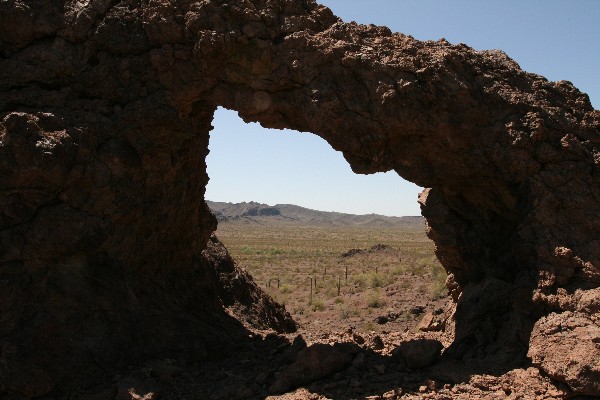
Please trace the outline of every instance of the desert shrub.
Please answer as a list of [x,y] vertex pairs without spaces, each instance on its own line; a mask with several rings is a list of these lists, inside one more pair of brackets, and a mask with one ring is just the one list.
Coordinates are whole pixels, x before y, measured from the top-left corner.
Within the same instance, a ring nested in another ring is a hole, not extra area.
[[440,299],[448,295],[448,291],[445,284],[446,279],[447,275],[442,266],[438,262],[432,266],[432,272],[433,280],[430,287],[430,295],[432,300]]
[[385,286],[385,281],[386,281],[382,274],[378,273],[371,273],[368,278],[369,280],[369,286],[372,288],[379,288],[383,286]]
[[446,284],[439,284],[438,282],[434,282],[431,284],[430,291],[430,296],[432,300],[436,300],[441,299],[447,296],[448,295],[448,291],[445,285]]
[[406,266],[400,264],[391,269],[390,273],[392,276],[396,276],[404,274],[406,271]]
[[411,310],[405,310],[401,312],[398,318],[398,320],[407,322],[412,320],[416,317],[409,311]]
[[421,256],[418,260],[418,264],[426,268],[427,268],[427,272],[428,272],[432,271],[435,267],[435,266],[440,264],[436,256],[431,254],[426,254],[428,255]]
[[337,296],[337,286],[328,286],[325,290],[325,296],[328,298],[333,298]]
[[413,284],[413,281],[410,279],[404,279],[400,281],[399,287],[402,289],[408,290],[408,289],[412,288]]
[[303,285],[308,285],[307,280],[305,276],[298,274],[300,275],[296,275],[292,280],[292,284],[293,282],[294,286],[299,287]]
[[325,310],[325,305],[323,301],[319,299],[316,299],[312,301],[311,306],[312,311],[321,311]]
[[340,309],[340,319],[344,320],[352,317],[360,315],[360,313],[357,309],[353,307],[349,307],[345,305],[342,305]]
[[261,250],[250,246],[244,246],[241,248],[241,252],[242,254],[251,256],[258,255],[262,254]]
[[380,308],[386,305],[386,301],[381,296],[380,292],[378,290],[367,293],[367,297],[366,301],[369,308]]
[[287,284],[282,284],[280,288],[280,292],[285,294],[292,293],[293,291],[293,289],[291,285]]
[[345,301],[343,297],[338,296],[338,298],[337,296],[334,300],[334,302],[337,304],[343,304]]
[[422,277],[429,271],[429,269],[428,265],[420,263],[416,263],[411,269],[410,272],[417,276]]
[[284,295],[282,295],[276,292],[271,292],[270,294],[273,299],[274,300],[278,303],[284,306],[288,303],[288,297]]
[[364,324],[364,331],[371,332],[376,330],[376,326],[375,325],[372,321],[369,321]]
[[341,308],[340,311],[340,319],[345,320],[351,317],[351,315],[348,309],[349,308]]
[[363,288],[367,287],[367,276],[364,274],[359,274],[352,277],[352,281],[356,287]]
[[268,250],[267,249],[266,253],[272,256],[275,255],[280,255],[284,253],[283,250],[275,248],[273,248]]

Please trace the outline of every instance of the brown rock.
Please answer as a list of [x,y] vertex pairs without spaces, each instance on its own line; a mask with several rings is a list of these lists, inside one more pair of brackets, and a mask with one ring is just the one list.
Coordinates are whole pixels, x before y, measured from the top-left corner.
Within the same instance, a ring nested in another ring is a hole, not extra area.
[[434,391],[438,390],[437,389],[437,384],[434,380],[428,379],[426,382],[426,384],[429,390]]
[[539,320],[536,324],[532,333],[528,355],[534,365],[542,369],[552,378],[567,383],[573,391],[579,394],[594,396],[600,396],[600,326],[591,321],[589,317],[585,314],[569,312],[558,314],[551,314]]
[[425,314],[418,326],[419,330],[424,332],[437,331],[443,331],[445,326],[445,322],[442,316],[437,316],[430,312]]
[[307,347],[307,343],[301,335],[297,335],[294,339],[291,345],[285,350],[284,354],[287,360],[292,361],[296,359],[298,353],[303,350]]
[[432,313],[428,313],[426,314],[425,314],[418,326],[418,329],[422,331],[429,331],[434,322],[434,316]]
[[396,391],[392,390],[391,391],[385,392],[381,397],[382,399],[387,400],[393,400],[398,398]]
[[429,366],[437,361],[444,346],[439,341],[428,339],[417,339],[401,343],[401,344],[392,351],[392,355],[403,362],[409,369],[419,369]]
[[372,349],[377,350],[381,350],[385,348],[385,345],[382,339],[378,334],[371,339],[369,344]]
[[411,314],[416,315],[424,313],[425,307],[426,306],[419,305],[417,306],[413,306],[409,311]]
[[[273,128],[291,128],[316,133],[341,152],[356,173],[393,171],[426,188],[419,199],[439,259],[451,276],[447,283],[457,304],[453,321],[457,337],[447,354],[466,360],[483,357],[505,367],[524,363],[530,332],[539,316],[574,311],[590,316],[596,302],[580,307],[577,293],[600,287],[600,121],[587,96],[565,81],[553,82],[526,72],[501,51],[480,51],[442,41],[422,42],[382,27],[344,23],[313,0],[252,2],[244,0],[220,1],[158,0],[142,6],[68,0],[61,2],[0,2],[0,304],[0,380],[5,391],[39,397],[55,390],[88,385],[107,372],[100,365],[118,369],[161,357],[197,359],[222,353],[228,343],[246,336],[243,327],[223,310],[225,303],[241,321],[284,331],[296,328],[286,312],[257,288],[248,275],[241,272],[211,236],[217,223],[202,200],[208,179],[205,162],[213,112],[219,106],[237,110],[243,118]],[[559,353],[592,325],[554,336],[552,344]],[[540,359],[540,366],[558,378],[575,382]],[[593,390],[584,376],[583,390]]]
[[353,333],[352,336],[353,341],[358,344],[361,345],[365,343],[365,341],[364,337],[357,333]]
[[333,374],[344,369],[349,366],[353,359],[352,355],[342,346],[333,346],[322,344],[314,344],[299,353],[297,359],[280,373],[276,381],[269,390],[275,393],[281,393],[312,382]]

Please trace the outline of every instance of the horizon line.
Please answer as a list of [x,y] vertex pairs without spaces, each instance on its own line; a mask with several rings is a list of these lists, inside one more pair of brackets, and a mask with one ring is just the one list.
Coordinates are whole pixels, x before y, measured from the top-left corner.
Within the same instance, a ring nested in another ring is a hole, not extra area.
[[424,218],[421,214],[417,215],[404,215],[400,216],[396,215],[388,215],[376,213],[366,213],[358,214],[350,212],[344,211],[331,211],[311,208],[306,206],[296,204],[288,203],[278,203],[271,205],[272,204],[258,202],[253,200],[249,201],[234,202],[230,201],[220,201],[207,199],[203,199],[207,202],[219,203],[236,204],[254,204],[265,205],[269,207],[283,206],[286,205],[298,207],[314,211],[329,213],[334,213],[350,215],[359,216],[365,216],[372,215],[385,217],[392,218],[398,218],[417,217]]

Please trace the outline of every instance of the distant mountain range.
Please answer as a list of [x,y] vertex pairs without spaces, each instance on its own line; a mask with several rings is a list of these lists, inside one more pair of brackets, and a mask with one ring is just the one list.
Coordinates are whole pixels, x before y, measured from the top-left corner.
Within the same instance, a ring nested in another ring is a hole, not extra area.
[[358,215],[335,212],[318,211],[290,204],[279,204],[272,206],[255,202],[232,203],[207,201],[207,204],[220,222],[235,222],[263,224],[277,222],[304,225],[329,226],[355,226],[378,227],[388,227],[414,225],[424,225],[424,218],[420,216],[392,217],[374,214]]

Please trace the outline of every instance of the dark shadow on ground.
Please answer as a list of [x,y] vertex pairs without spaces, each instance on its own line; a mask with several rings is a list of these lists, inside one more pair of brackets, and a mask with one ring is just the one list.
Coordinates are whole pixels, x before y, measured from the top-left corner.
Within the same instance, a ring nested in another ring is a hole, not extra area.
[[[179,366],[175,361],[172,375],[166,377],[152,371],[151,367],[146,367],[148,378],[153,378],[161,389],[160,398],[164,400],[199,399],[229,400],[240,399],[264,399],[274,394],[270,389],[283,369],[294,361],[302,347],[290,342],[286,337],[272,334],[265,337],[250,334],[246,339],[231,345],[227,352],[230,356],[221,359]],[[389,355],[383,355],[371,349],[353,344],[349,344],[348,348],[352,355],[352,361],[349,366],[324,378],[303,386],[312,394],[313,399],[324,398],[344,400],[363,399],[373,396],[381,396],[386,393],[414,393],[419,396],[423,390],[430,391],[450,388],[457,384],[466,383],[475,375],[501,376],[505,371],[492,371],[481,365],[470,366],[466,363],[443,357],[431,367],[418,370],[410,370],[398,359]],[[89,399],[82,396],[81,400]]]

